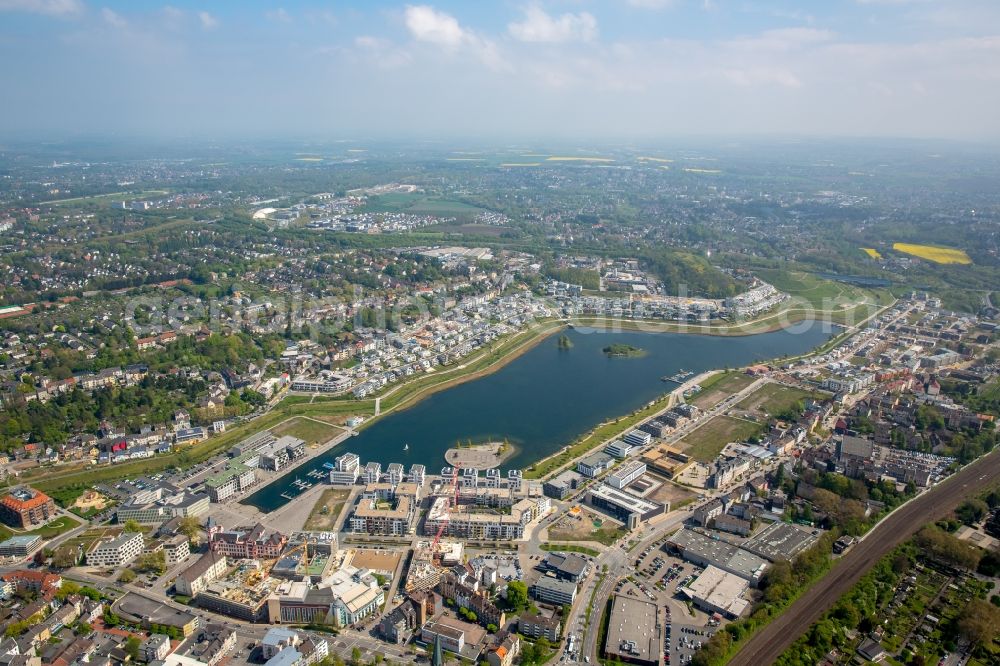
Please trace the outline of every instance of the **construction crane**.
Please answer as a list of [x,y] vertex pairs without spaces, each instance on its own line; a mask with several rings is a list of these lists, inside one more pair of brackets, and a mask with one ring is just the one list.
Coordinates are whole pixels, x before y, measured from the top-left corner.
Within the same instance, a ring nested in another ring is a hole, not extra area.
[[308,550],[310,543],[309,539],[304,539],[301,543],[295,546],[284,553],[282,557],[289,557],[301,550],[301,557],[300,561],[306,574],[308,574],[308,569],[310,562]]
[[[460,487],[458,480],[459,467],[453,467],[452,470],[451,482],[453,489],[452,509],[458,508],[459,500]],[[432,556],[436,556],[436,549],[442,536],[448,527],[450,522],[450,511],[444,518],[436,534],[431,547]]]

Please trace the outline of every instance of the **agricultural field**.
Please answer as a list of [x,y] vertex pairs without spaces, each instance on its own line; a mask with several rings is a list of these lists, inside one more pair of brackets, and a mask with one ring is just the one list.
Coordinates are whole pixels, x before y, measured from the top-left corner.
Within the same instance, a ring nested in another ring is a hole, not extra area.
[[756,423],[726,416],[716,416],[680,440],[678,447],[696,461],[708,463],[714,460],[728,443],[744,441],[761,433],[764,426]]
[[881,253],[877,250],[873,248],[861,248],[861,250],[871,258],[874,259],[881,259],[882,257]]
[[701,409],[708,409],[717,404],[729,396],[739,392],[754,382],[756,378],[741,372],[729,372],[715,375],[702,384],[703,390],[688,401]]
[[351,493],[351,489],[337,488],[325,489],[317,501],[305,523],[304,529],[310,531],[334,531],[340,514]]
[[304,440],[307,446],[311,447],[324,444],[342,431],[334,426],[309,418],[295,417],[272,428],[272,433],[277,437],[288,435]]
[[951,264],[968,265],[973,263],[971,259],[965,251],[960,249],[917,244],[901,243],[893,243],[894,250],[939,264]]
[[813,394],[805,390],[773,383],[768,383],[756,390],[737,405],[742,410],[763,412],[772,416],[792,408],[800,401],[813,397]]

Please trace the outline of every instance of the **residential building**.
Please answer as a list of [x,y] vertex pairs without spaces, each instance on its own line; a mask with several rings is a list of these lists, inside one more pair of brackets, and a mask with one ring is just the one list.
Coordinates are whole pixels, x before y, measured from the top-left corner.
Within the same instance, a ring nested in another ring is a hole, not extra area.
[[11,583],[18,589],[24,589],[35,593],[44,598],[54,594],[62,585],[62,579],[59,575],[41,571],[24,569],[20,569],[6,573],[0,574],[0,580]]
[[252,527],[235,528],[227,531],[221,530],[212,532],[209,543],[211,550],[231,558],[248,559],[274,559],[280,556],[288,541],[288,537],[278,532],[269,532],[259,523]]
[[646,473],[647,467],[645,463],[638,461],[629,461],[624,463],[610,473],[605,480],[606,483],[616,489],[621,490]]
[[621,440],[613,440],[604,447],[603,451],[614,458],[622,459],[628,456],[632,452],[634,445]]
[[581,486],[583,479],[580,473],[570,470],[566,470],[555,477],[544,482],[543,487],[544,494],[549,497],[560,500],[564,499]]
[[334,464],[334,468],[330,470],[329,477],[330,483],[336,485],[351,485],[355,484],[360,474],[360,461],[359,456],[353,453],[345,453],[335,458]]
[[171,645],[169,636],[162,634],[153,634],[141,644],[139,650],[139,658],[146,663],[164,659],[170,652]]
[[566,580],[562,580],[553,575],[544,575],[538,579],[530,589],[532,596],[541,601],[561,605],[571,605],[575,599],[577,591],[577,583]]
[[201,556],[197,561],[177,576],[174,584],[177,593],[191,597],[195,596],[206,588],[208,584],[222,576],[227,571],[227,563],[226,556],[215,552],[209,551]]
[[211,623],[202,627],[178,647],[176,654],[194,659],[210,666],[214,666],[224,659],[236,647],[237,635],[235,630],[221,623]]
[[530,613],[524,613],[518,617],[518,630],[521,634],[535,639],[544,637],[554,644],[560,640],[561,630],[561,625],[560,620],[554,617],[547,617]]
[[94,566],[110,568],[115,568],[129,564],[143,552],[143,534],[135,532],[124,532],[115,537],[97,542],[86,555],[87,566]]
[[0,520],[8,525],[22,529],[31,529],[45,524],[57,515],[57,509],[54,501],[42,492],[26,486],[17,486],[9,491],[0,501]]
[[639,429],[628,432],[623,438],[624,442],[634,447],[641,447],[650,444],[652,440],[652,434]]

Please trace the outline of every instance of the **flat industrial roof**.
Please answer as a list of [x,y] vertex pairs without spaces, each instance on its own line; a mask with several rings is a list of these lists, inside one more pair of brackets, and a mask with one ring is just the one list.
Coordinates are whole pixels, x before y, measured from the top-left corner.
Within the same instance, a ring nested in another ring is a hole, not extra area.
[[822,530],[778,521],[768,526],[742,544],[743,548],[772,562],[783,560],[791,560],[818,540]]
[[681,591],[692,599],[700,599],[712,607],[725,610],[735,616],[741,616],[746,610],[750,602],[741,596],[748,590],[748,583],[746,579],[710,565],[699,576]]
[[624,595],[616,594],[609,620],[606,644],[606,653],[610,656],[620,656],[623,661],[640,661],[659,662],[660,654],[660,627],[657,604]]

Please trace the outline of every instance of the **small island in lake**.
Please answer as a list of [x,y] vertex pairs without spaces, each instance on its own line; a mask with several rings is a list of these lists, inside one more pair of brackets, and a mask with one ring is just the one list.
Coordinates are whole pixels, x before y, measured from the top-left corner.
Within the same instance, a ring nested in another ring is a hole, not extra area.
[[559,336],[557,343],[557,347],[561,350],[567,350],[573,347],[573,343],[568,336],[564,334]]
[[609,357],[629,357],[631,358],[644,356],[647,352],[643,349],[626,344],[620,343],[617,343],[604,347],[602,351]]

